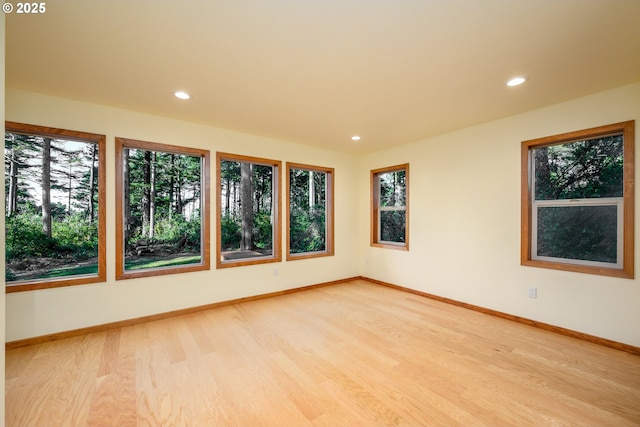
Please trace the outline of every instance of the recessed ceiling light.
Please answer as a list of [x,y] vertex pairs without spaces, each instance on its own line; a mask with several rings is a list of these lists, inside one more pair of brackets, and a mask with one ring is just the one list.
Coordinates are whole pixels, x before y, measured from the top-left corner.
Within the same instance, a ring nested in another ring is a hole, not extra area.
[[187,93],[183,91],[176,91],[174,95],[178,98],[186,100],[186,99],[190,99],[190,95]]
[[357,135],[355,135],[350,138],[354,141],[357,141],[361,139],[361,137]]
[[511,87],[520,85],[524,83],[527,79],[528,78],[520,76],[518,77],[513,78],[507,82],[507,86]]

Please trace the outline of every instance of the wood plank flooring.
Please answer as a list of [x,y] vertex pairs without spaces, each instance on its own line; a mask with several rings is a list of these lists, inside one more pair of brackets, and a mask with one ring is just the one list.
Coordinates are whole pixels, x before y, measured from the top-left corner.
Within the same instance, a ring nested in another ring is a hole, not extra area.
[[6,354],[6,426],[427,426],[640,426],[640,357],[364,281],[355,281],[112,330],[9,350]]

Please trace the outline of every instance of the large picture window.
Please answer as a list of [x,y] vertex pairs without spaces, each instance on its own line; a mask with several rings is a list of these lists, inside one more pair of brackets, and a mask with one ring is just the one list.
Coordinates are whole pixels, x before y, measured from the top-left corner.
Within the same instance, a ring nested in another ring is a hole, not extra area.
[[522,142],[523,180],[523,233],[522,264],[598,274],[628,277],[633,277],[633,219],[634,147],[633,122],[627,122],[555,136]]
[[222,268],[263,263],[276,262],[281,261],[281,216],[279,206],[281,179],[281,162],[273,160],[222,153],[217,153],[217,250],[217,268]]
[[209,151],[121,138],[116,138],[116,183],[117,199],[116,280],[210,269],[209,246]]
[[287,246],[287,260],[294,260],[333,255],[333,169],[292,163],[287,163],[288,190],[286,203],[288,223]]
[[372,205],[371,214],[371,245],[395,249],[409,250],[408,238],[409,163],[391,167],[373,170],[371,172],[371,201]]
[[105,225],[105,179],[104,175],[105,153],[105,136],[96,134],[9,122],[5,123],[5,177],[6,269],[5,280],[7,292],[12,292],[101,282],[106,280]]

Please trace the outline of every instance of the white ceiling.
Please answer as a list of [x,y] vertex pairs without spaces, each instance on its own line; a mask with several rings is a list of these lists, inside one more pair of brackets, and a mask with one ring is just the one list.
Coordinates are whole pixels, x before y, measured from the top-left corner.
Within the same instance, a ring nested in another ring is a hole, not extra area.
[[[6,14],[6,86],[138,111],[347,152],[363,153],[409,142],[627,84],[640,81],[640,0],[102,0],[49,0],[44,15]],[[520,87],[506,88],[505,81],[515,75],[529,75],[529,81]],[[183,102],[172,95],[178,88],[190,92],[193,99]],[[354,133],[363,136],[358,143],[349,139]]]

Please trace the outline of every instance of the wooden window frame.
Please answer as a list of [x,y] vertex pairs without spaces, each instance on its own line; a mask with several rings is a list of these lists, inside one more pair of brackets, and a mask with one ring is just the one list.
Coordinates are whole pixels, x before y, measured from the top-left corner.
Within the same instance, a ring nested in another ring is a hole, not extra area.
[[[394,166],[371,170],[370,175],[371,212],[370,225],[370,246],[405,251],[409,251],[409,213],[410,197],[409,184],[410,180],[409,175],[409,163],[405,163]],[[385,173],[400,171],[405,170],[406,184],[405,219],[405,240],[404,244],[393,244],[379,240],[378,230],[379,230],[380,205],[379,184],[379,175]]]
[[32,281],[26,281],[16,284],[10,284],[5,286],[6,293],[80,285],[104,282],[106,281],[106,156],[106,135],[49,127],[5,121],[5,133],[10,132],[61,139],[95,143],[98,148],[98,254],[98,273],[94,275],[70,276],[57,279],[39,279]]
[[[634,278],[634,210],[635,158],[634,149],[635,145],[634,120],[618,123],[525,141],[521,142],[521,265],[590,274],[624,278]],[[623,174],[623,245],[622,268],[613,268],[573,264],[544,260],[535,260],[532,256],[532,180],[531,176],[532,164],[531,154],[533,149],[542,147],[597,138],[616,134],[622,134],[624,155]]]
[[[115,137],[116,176],[116,280],[122,280],[145,277],[149,277],[206,270],[210,270],[210,152],[206,150],[137,140],[125,138]],[[186,264],[182,266],[153,268],[141,270],[125,271],[125,252],[123,211],[124,207],[124,176],[123,153],[124,148],[177,154],[198,157],[202,158],[201,169],[201,198],[201,262],[197,264]]]
[[[252,265],[281,262],[282,260],[282,211],[281,207],[282,171],[282,162],[270,159],[233,154],[229,153],[216,152],[216,201],[217,205],[216,214],[216,269],[229,268]],[[274,214],[272,256],[268,257],[249,258],[245,258],[229,261],[222,261],[222,238],[221,234],[222,214],[222,191],[221,193],[222,175],[221,161],[228,161],[250,163],[274,167],[275,169],[273,177],[276,182],[273,183],[274,199],[273,206],[276,211]]]
[[[330,256],[334,256],[334,169],[330,168],[303,164],[286,162],[287,187],[285,204],[286,208],[285,216],[287,220],[286,247],[286,260],[290,261]],[[325,173],[326,177],[326,196],[325,219],[326,234],[325,237],[325,251],[310,252],[295,254],[291,254],[290,207],[290,198],[291,186],[290,173],[292,169]]]

